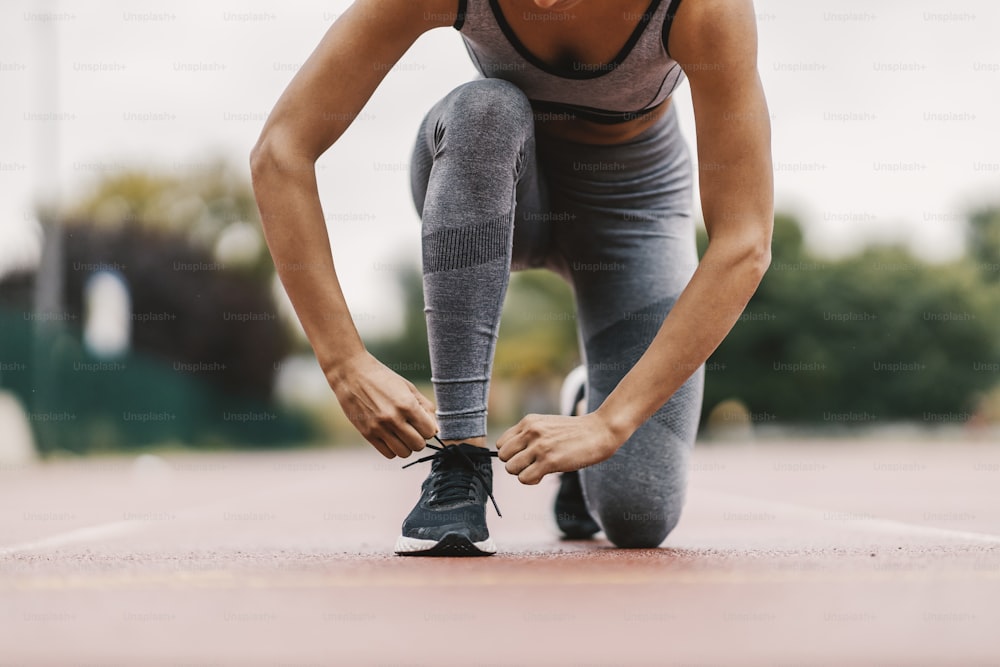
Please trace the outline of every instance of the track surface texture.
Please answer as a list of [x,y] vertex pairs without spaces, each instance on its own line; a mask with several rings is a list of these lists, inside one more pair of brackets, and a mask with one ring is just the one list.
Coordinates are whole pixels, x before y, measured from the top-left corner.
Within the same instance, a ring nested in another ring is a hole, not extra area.
[[913,442],[900,441],[791,441],[697,444],[682,523],[659,549],[623,551],[602,540],[560,541],[550,510],[557,480],[526,488],[494,464],[501,519],[488,510],[498,554],[487,558],[402,558],[391,553],[400,523],[417,497],[424,469],[400,470],[401,460],[388,461],[362,447],[255,453],[165,454],[160,457],[103,457],[0,468],[0,667],[19,665],[87,666],[106,665],[293,667],[340,665],[590,665],[683,666],[1000,665],[1000,442]]

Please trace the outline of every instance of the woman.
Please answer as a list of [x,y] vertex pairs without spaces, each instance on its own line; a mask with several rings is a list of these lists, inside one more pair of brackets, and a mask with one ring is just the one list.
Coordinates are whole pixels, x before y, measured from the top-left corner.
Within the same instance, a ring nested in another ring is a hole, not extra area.
[[[676,524],[683,503],[687,462],[700,411],[704,362],[734,325],[769,264],[773,208],[769,116],[756,65],[756,27],[751,0],[357,0],[335,23],[279,99],[251,155],[253,179],[266,237],[278,271],[329,382],[350,421],[388,459],[422,450],[430,437],[441,439],[419,501],[404,523],[397,554],[478,555],[496,551],[485,522],[485,501],[492,498],[491,454],[524,484],[537,484],[546,474],[562,472],[556,517],[569,537],[586,537],[600,529],[619,547],[656,547]],[[482,78],[458,87],[426,113],[410,165],[414,200],[421,217],[424,289],[436,406],[367,352],[354,327],[336,276],[316,185],[314,162],[345,130],[383,78],[419,35],[438,26],[459,29]],[[586,369],[584,414],[528,415],[496,440],[497,453],[486,449],[486,398],[501,307],[511,269],[547,266],[573,286]],[[696,121],[702,207],[710,241],[703,260],[697,263],[691,207],[691,164],[669,97],[684,74],[689,79]]]

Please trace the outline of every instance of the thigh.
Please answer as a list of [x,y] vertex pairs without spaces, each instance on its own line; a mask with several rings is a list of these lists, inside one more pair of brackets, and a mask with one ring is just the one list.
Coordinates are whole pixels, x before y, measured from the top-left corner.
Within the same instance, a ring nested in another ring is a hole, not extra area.
[[531,140],[527,145],[521,170],[515,193],[513,244],[511,269],[514,271],[542,267],[550,251],[552,222],[552,216],[549,206],[547,185],[539,166],[535,141]]
[[540,152],[548,172],[551,208],[566,221],[553,226],[550,259],[573,286],[577,302],[581,343],[613,327],[632,333],[625,337],[639,345],[647,345],[697,267],[696,236],[692,210],[693,177],[690,154],[676,124],[675,114],[667,113],[659,124],[623,146],[543,145]]
[[[646,351],[698,265],[691,217],[671,217],[642,223],[631,220],[625,228],[615,225],[585,225],[573,247],[578,251],[565,257],[565,265],[576,299],[578,335],[588,373],[588,412],[599,406]],[[675,394],[674,407],[665,406],[652,417],[672,432],[669,439],[693,443],[700,405],[701,389],[699,368],[694,381],[685,385]],[[689,399],[697,397],[697,406]]]
[[[697,266],[692,200],[691,156],[676,130],[675,119],[670,119],[626,145],[614,147],[544,146],[543,163],[550,166],[552,208],[565,211],[570,221],[554,229],[553,258],[572,285],[577,304],[579,337],[588,375],[588,412],[598,407],[645,352]],[[701,407],[703,372],[701,368],[607,461],[580,472],[588,503],[611,540],[624,544],[657,543],[676,522],[683,499],[688,456],[695,437]]]

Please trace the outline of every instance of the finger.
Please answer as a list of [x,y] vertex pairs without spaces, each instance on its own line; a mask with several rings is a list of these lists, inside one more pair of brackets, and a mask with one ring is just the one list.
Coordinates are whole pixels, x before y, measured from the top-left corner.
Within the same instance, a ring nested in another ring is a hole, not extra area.
[[436,409],[434,403],[420,392],[415,386],[411,385],[411,390],[423,409],[431,415],[434,415]]
[[534,462],[535,458],[533,454],[528,450],[522,450],[506,462],[505,469],[508,473],[517,476]]
[[381,454],[388,459],[396,458],[396,456],[388,446],[380,438],[374,437],[366,437],[366,440]]
[[414,452],[423,450],[426,446],[426,439],[408,422],[395,426],[393,433],[396,437],[409,451]]
[[542,462],[535,461],[517,475],[518,479],[522,484],[529,485],[537,485],[548,472],[550,472]]
[[527,447],[527,441],[523,438],[518,430],[518,426],[514,426],[503,433],[497,441],[496,445],[498,452],[498,456],[501,461],[507,461],[523,450]]
[[432,403],[425,397],[414,390],[414,395],[417,402],[406,411],[406,415],[409,423],[417,433],[423,442],[427,440],[439,431],[439,429],[434,412],[435,409]]
[[413,451],[408,447],[392,432],[383,430],[379,435],[382,440],[391,450],[394,454],[402,458],[407,458]]

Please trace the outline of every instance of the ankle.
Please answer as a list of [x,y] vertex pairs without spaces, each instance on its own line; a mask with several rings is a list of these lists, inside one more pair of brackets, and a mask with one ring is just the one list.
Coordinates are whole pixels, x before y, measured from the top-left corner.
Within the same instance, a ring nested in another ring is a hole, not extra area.
[[468,444],[483,448],[487,448],[486,436],[482,436],[478,437],[461,439],[441,439],[442,444],[447,445]]

